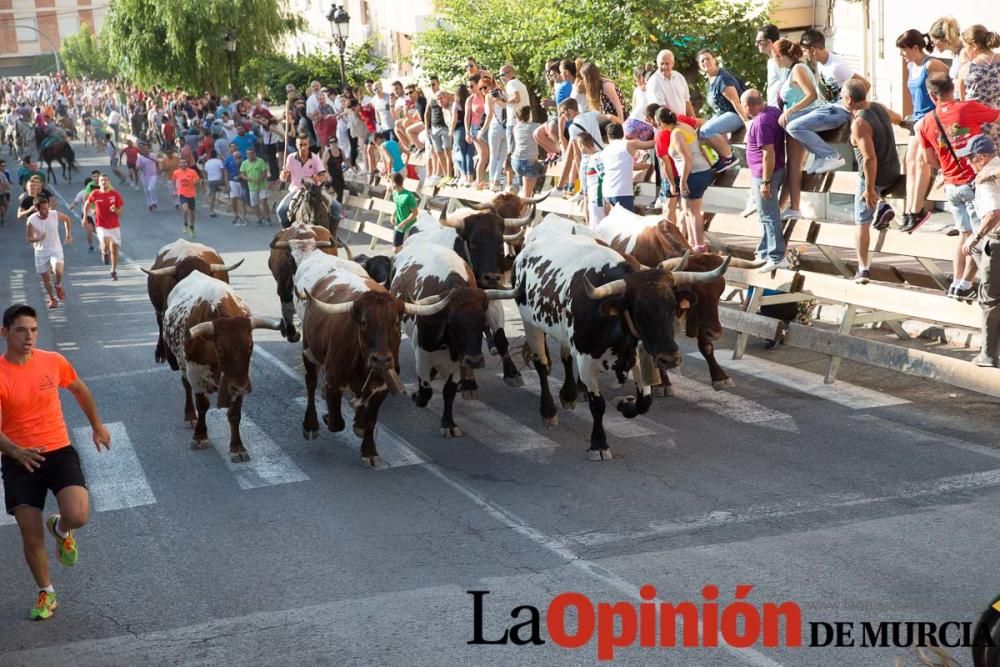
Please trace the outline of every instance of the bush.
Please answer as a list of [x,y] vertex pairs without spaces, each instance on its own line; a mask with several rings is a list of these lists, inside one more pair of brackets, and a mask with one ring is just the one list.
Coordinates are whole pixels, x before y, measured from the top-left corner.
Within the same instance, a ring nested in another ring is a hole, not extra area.
[[[246,88],[254,92],[264,92],[275,100],[285,100],[285,85],[292,82],[299,90],[304,90],[312,80],[318,80],[328,86],[340,86],[340,64],[339,53],[306,55],[294,58],[280,54],[254,56],[244,63],[240,71],[240,78]],[[349,47],[345,55],[345,72],[348,84],[356,88],[361,87],[366,79],[379,79],[386,67],[387,61],[375,53],[373,40]]]
[[108,66],[108,53],[102,42],[98,42],[88,24],[84,23],[80,27],[79,32],[63,39],[60,55],[63,68],[70,77],[78,78],[83,77],[100,80],[110,79],[112,75]]

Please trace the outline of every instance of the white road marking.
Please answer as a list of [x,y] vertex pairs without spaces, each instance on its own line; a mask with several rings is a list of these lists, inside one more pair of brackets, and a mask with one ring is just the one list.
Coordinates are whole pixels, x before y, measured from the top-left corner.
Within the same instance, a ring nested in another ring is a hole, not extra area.
[[120,422],[106,424],[111,436],[111,450],[98,452],[94,446],[90,426],[73,429],[74,444],[80,456],[95,511],[100,512],[154,504],[156,500],[124,424]]
[[768,408],[761,404],[727,391],[716,391],[712,387],[679,375],[675,372],[670,372],[670,379],[675,392],[674,398],[694,403],[723,417],[746,424],[786,432],[799,433],[799,428],[793,417],[785,413]]
[[[834,384],[825,384],[821,375],[783,364],[746,355],[740,360],[729,359],[726,363],[726,367],[743,374],[760,378],[769,382],[822,398],[855,410],[859,410],[897,405],[908,404],[908,400],[839,380]],[[716,348],[715,353],[720,356],[731,356],[732,350]],[[699,352],[690,352],[686,356],[702,358]]]
[[[641,415],[629,420],[620,414],[614,406],[609,405],[604,416],[604,426],[606,433],[616,438],[623,439],[660,435],[666,432],[673,432],[671,428]],[[537,396],[541,395],[541,388],[537,373],[527,369],[523,369],[522,374],[524,381],[523,389]],[[550,387],[553,391],[554,400],[558,401],[558,386],[561,386],[562,379],[555,376],[550,376]],[[584,416],[590,415],[585,395],[579,395],[577,404],[577,408],[583,407]],[[675,446],[672,440],[668,438],[659,444],[670,446]]]
[[898,435],[905,435],[915,443],[922,443],[936,448],[943,445],[960,449],[993,458],[1000,459],[1000,450],[960,439],[924,430],[882,418],[872,414],[851,415],[852,421],[879,426],[883,429],[892,431]]
[[[471,437],[484,444],[492,450],[501,453],[537,453],[551,455],[559,443],[537,432],[524,424],[478,400],[463,400],[460,394],[456,397],[453,413],[456,422],[466,437]],[[440,383],[433,383],[434,393],[428,407],[439,420],[443,410],[443,401]],[[541,417],[537,417],[539,425],[542,426]],[[434,426],[434,433],[438,433],[438,427]]]
[[284,374],[299,383],[304,385],[304,379],[303,374],[296,371],[272,354],[268,352],[259,345],[254,345],[254,354],[259,356],[268,361]]
[[[376,424],[376,428],[374,438],[379,455],[388,468],[396,468],[427,463],[426,459],[407,446],[406,441],[393,431],[381,424]],[[353,434],[352,424],[354,412],[346,398],[342,400],[341,411],[346,424],[345,430],[338,433],[331,433],[320,420],[320,439],[329,436],[356,451],[360,453],[361,440]],[[325,399],[317,395],[317,412],[320,419],[326,411]],[[307,405],[307,396],[296,397],[295,401],[304,411]]]
[[2,482],[0,482],[0,526],[7,525],[12,525],[16,523],[15,517],[6,513],[5,496]]
[[148,374],[167,371],[171,370],[167,364],[158,366],[128,371],[115,372],[95,375],[83,379],[87,383],[103,380],[121,378]]
[[950,476],[916,482],[906,482],[898,486],[893,493],[875,496],[862,493],[831,494],[803,500],[796,499],[752,507],[718,511],[661,522],[650,523],[646,529],[615,532],[589,532],[565,538],[586,546],[594,546],[625,541],[686,533],[714,527],[734,525],[763,520],[771,520],[805,514],[872,504],[914,499],[1000,486],[1000,469],[980,472]]
[[266,433],[251,420],[244,416],[240,425],[240,432],[245,447],[251,458],[249,462],[235,463],[231,462],[229,449],[230,429],[225,410],[213,409],[207,413],[207,424],[210,441],[236,479],[241,489],[245,490],[274,485],[305,481],[309,478],[281,449]]

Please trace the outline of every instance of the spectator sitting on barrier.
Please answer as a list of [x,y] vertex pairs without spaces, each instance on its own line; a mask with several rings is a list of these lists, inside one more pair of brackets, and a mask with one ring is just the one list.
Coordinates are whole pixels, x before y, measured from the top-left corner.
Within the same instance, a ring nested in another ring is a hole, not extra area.
[[697,55],[698,68],[706,75],[708,82],[707,99],[714,115],[701,126],[699,133],[701,139],[708,142],[720,157],[712,166],[713,171],[719,173],[738,166],[739,162],[732,152],[726,136],[743,128],[748,120],[743,114],[740,96],[746,88],[742,82],[729,72],[721,68],[713,52],[709,49],[701,49]]
[[961,158],[966,158],[976,174],[975,183],[975,207],[982,224],[977,233],[965,241],[961,251],[970,256],[977,252],[979,244],[985,239],[989,239],[979,260],[979,303],[983,310],[981,351],[973,361],[976,365],[986,367],[1000,367],[1000,284],[1000,159],[997,155],[995,144],[987,135],[980,134],[969,141],[965,147],[955,152]]
[[[1000,111],[976,101],[958,101],[954,99],[954,83],[945,72],[928,76],[927,89],[936,108],[923,119],[918,132],[924,160],[932,166],[940,166],[946,195],[950,203],[956,229],[960,231],[960,241],[954,264],[953,283],[947,294],[953,298],[968,298],[972,296],[971,283],[976,267],[961,251],[961,247],[973,233],[978,232],[980,223],[974,204],[975,191],[972,185],[975,175],[967,161],[957,156],[957,152],[982,131],[982,124],[996,122],[1000,117]],[[917,225],[903,226],[903,231],[912,231]]]
[[851,125],[851,140],[859,167],[858,185],[855,195],[856,248],[858,265],[855,281],[861,284],[868,284],[870,277],[870,226],[874,224],[877,229],[885,229],[894,215],[894,210],[882,199],[884,191],[896,183],[901,173],[891,116],[898,116],[881,105],[866,101],[868,86],[862,80],[850,79],[845,81],[841,89],[841,97],[844,107],[854,115]]
[[[789,69],[790,73],[782,83],[779,93],[779,98],[783,104],[783,110],[778,122],[787,130],[790,123],[824,104],[815,76],[811,69],[801,61],[803,54],[801,46],[786,39],[780,39],[772,45],[773,57],[781,68]],[[788,196],[789,208],[782,213],[782,219],[793,219],[801,217],[800,202],[802,175],[802,166],[805,148],[797,139],[787,137],[787,185],[782,194],[782,201]]]

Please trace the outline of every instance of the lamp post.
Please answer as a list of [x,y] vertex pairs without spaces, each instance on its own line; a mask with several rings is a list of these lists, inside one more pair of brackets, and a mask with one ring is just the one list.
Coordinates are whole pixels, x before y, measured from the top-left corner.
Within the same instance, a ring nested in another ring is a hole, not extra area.
[[331,25],[331,33],[339,51],[340,63],[341,87],[342,89],[346,87],[346,80],[344,56],[349,32],[349,25],[350,17],[343,7],[339,5],[332,5],[327,17]]
[[235,64],[236,38],[233,30],[227,30],[224,36],[224,45],[227,55],[231,93],[234,102],[237,96],[236,89]]

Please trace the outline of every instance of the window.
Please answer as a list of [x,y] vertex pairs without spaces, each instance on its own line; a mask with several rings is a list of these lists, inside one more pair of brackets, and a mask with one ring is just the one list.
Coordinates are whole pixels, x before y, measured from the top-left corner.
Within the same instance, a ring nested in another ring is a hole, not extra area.
[[69,36],[74,35],[79,32],[80,24],[79,15],[75,12],[71,14],[58,16],[58,28],[60,41]]
[[20,17],[15,17],[15,29],[18,43],[35,42],[39,41],[39,34],[36,32],[37,28],[37,18],[34,16],[24,16]]

